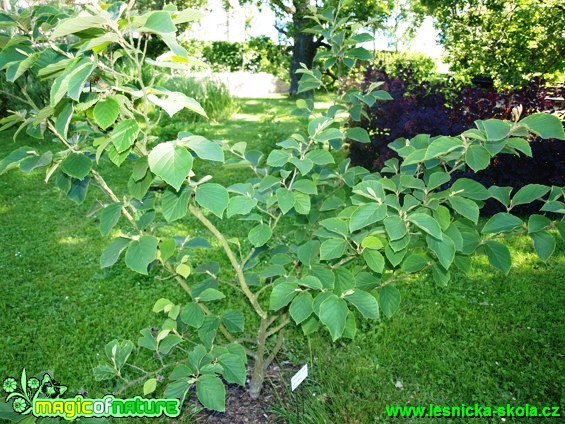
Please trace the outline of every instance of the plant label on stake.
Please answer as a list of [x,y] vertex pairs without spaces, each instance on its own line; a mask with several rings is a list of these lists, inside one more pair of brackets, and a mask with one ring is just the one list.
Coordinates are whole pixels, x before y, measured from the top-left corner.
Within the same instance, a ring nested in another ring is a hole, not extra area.
[[308,366],[306,363],[291,379],[291,390],[293,391],[307,378],[308,374]]

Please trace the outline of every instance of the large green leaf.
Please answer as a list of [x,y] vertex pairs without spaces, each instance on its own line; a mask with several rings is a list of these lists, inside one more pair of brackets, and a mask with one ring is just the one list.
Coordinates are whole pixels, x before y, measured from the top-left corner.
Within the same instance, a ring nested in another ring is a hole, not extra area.
[[125,262],[128,267],[134,271],[146,275],[148,274],[147,269],[150,263],[156,259],[158,240],[156,237],[150,236],[142,236],[137,240],[135,240],[130,243],[126,252],[125,258]]
[[442,234],[440,225],[432,216],[422,213],[415,213],[408,216],[408,220],[415,225],[427,233],[434,237],[438,239],[442,239]]
[[128,119],[119,122],[114,128],[110,134],[112,142],[118,153],[126,152],[134,143],[139,133],[139,128],[137,122],[133,119]]
[[501,213],[496,214],[490,218],[484,226],[482,230],[483,234],[506,232],[512,231],[514,229],[523,225],[523,221],[519,218],[515,216],[508,213]]
[[223,324],[229,332],[236,333],[240,333],[244,331],[245,327],[245,318],[242,312],[238,310],[228,310],[223,313],[221,319]]
[[238,384],[244,387],[246,380],[246,367],[245,363],[241,357],[236,354],[232,353],[227,353],[218,357],[218,361],[224,370],[223,375],[224,379],[229,383]]
[[122,203],[112,203],[104,208],[100,215],[100,231],[103,237],[107,236],[116,224],[120,218],[121,214]]
[[297,293],[298,284],[293,282],[284,281],[279,283],[274,286],[271,293],[269,305],[269,309],[276,311],[280,309],[289,304]]
[[490,264],[495,267],[499,269],[506,274],[508,274],[511,268],[512,263],[511,258],[510,252],[507,246],[499,242],[492,240],[487,240],[484,245],[487,256]]
[[[193,160],[192,156],[187,149],[172,142],[159,143],[149,154],[148,159],[149,166],[152,172],[161,178],[165,182],[173,187],[178,191],[188,176],[192,168]],[[197,197],[199,192],[203,187],[201,186],[197,191]],[[227,198],[225,202],[227,208]]]
[[222,148],[219,144],[200,136],[190,136],[181,140],[181,144],[187,147],[196,153],[198,157],[204,160],[215,161],[220,162],[224,162],[224,153]]
[[465,161],[473,171],[477,172],[484,169],[488,167],[491,157],[489,151],[481,145],[471,145],[467,150],[465,154]]
[[485,132],[487,136],[487,141],[498,141],[503,139],[507,137],[509,133],[510,129],[510,125],[508,122],[495,119],[488,119],[490,120],[481,121],[477,124],[483,127]]
[[250,230],[248,234],[248,238],[254,247],[259,247],[265,245],[269,241],[272,236],[272,231],[270,226],[266,224],[259,224]]
[[347,249],[347,241],[342,239],[328,239],[323,242],[320,247],[320,260],[326,260],[337,259],[343,256]]
[[428,246],[436,255],[439,261],[445,269],[449,269],[455,257],[455,251],[456,251],[454,243],[447,235],[443,234],[442,240],[439,240],[433,237],[427,236],[426,239]]
[[162,200],[162,212],[164,217],[169,223],[182,218],[186,215],[191,194],[191,190],[187,187],[183,187],[181,191],[177,193],[171,190],[167,190],[163,193]]
[[288,213],[295,205],[296,202],[294,194],[289,190],[285,188],[279,188],[276,192],[276,197],[280,208],[283,213],[284,214]]
[[68,77],[68,93],[69,97],[76,101],[79,101],[80,96],[86,83],[90,76],[96,67],[97,66],[89,61],[73,70]]
[[421,270],[428,264],[428,260],[426,257],[419,254],[412,254],[407,257],[403,260],[401,267],[402,271],[409,273],[413,273],[417,272]]
[[57,26],[51,35],[52,38],[56,38],[79,32],[93,28],[100,28],[104,25],[109,23],[109,16],[106,11],[96,15],[80,14],[79,16],[61,21]]
[[172,33],[176,32],[176,27],[173,21],[170,13],[166,11],[156,11],[154,12],[150,12],[144,25],[145,32],[152,32],[160,34],[163,33]]
[[490,196],[489,190],[488,190],[481,184],[473,180],[466,178],[458,178],[450,188],[451,192],[463,197],[476,200],[487,200]]
[[399,307],[401,299],[400,293],[397,288],[391,285],[387,285],[380,289],[379,294],[379,304],[385,315],[389,318],[394,314]]
[[375,297],[371,294],[363,290],[355,289],[354,292],[346,296],[345,295],[345,299],[354,305],[365,318],[370,319],[377,319],[379,315],[379,306],[377,301]]
[[370,249],[365,249],[362,254],[365,261],[371,270],[379,274],[382,274],[384,269],[385,264],[385,260],[383,256],[379,251]]
[[550,191],[550,187],[544,185],[536,184],[528,184],[520,189],[513,197],[511,202],[512,206],[523,204],[527,204],[540,199],[546,194]]
[[108,97],[98,102],[94,108],[93,113],[94,119],[98,126],[104,130],[113,125],[118,117],[119,113],[119,106],[118,102],[111,97]]
[[387,207],[385,204],[379,205],[376,203],[369,203],[371,204],[363,205],[359,206],[352,214],[350,218],[349,227],[350,231],[353,232],[365,227],[375,222],[383,220],[385,218],[387,211]]
[[398,216],[391,216],[384,219],[384,223],[386,232],[390,239],[391,240],[397,240],[403,238],[407,233],[406,223],[403,219]]
[[335,341],[342,336],[345,329],[347,317],[349,310],[345,301],[334,294],[330,294],[319,306],[319,316],[320,320],[329,330],[333,341]]
[[473,201],[459,196],[451,196],[449,199],[449,203],[454,210],[459,214],[470,220],[476,224],[478,223],[479,213],[479,208],[477,204]]
[[126,238],[118,237],[110,242],[103,252],[100,258],[100,264],[101,268],[109,267],[115,264],[119,258],[121,252],[130,244],[130,240]]
[[556,246],[555,238],[551,235],[544,231],[539,231],[530,235],[533,241],[535,251],[541,260],[545,262],[549,259],[555,250]]
[[290,315],[295,322],[299,324],[306,320],[313,312],[312,306],[313,300],[312,295],[307,291],[301,291],[293,300],[290,306],[289,311]]
[[547,113],[535,113],[522,119],[519,123],[525,125],[533,132],[545,139],[552,138],[561,140],[565,140],[565,134],[562,123],[557,116]]
[[257,204],[257,199],[244,196],[236,196],[231,198],[230,198],[227,209],[227,217],[229,218],[235,215],[248,215],[253,209]]
[[223,412],[225,411],[225,386],[219,377],[211,374],[200,375],[196,384],[197,397],[204,407],[208,409]]
[[224,212],[228,206],[229,200],[229,195],[226,188],[216,183],[206,183],[199,186],[196,191],[195,201],[201,206],[207,209],[220,218],[222,218]]
[[82,180],[88,175],[92,168],[93,162],[85,154],[79,153],[70,153],[62,162],[60,166],[61,170],[66,174],[70,176],[79,180]]

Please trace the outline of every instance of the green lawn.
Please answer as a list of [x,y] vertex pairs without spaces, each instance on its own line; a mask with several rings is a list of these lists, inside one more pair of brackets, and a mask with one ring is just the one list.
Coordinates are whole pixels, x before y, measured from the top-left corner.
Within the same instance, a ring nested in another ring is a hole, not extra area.
[[[473,259],[473,272],[467,276],[457,274],[448,287],[439,287],[423,276],[398,285],[404,299],[399,312],[390,320],[362,324],[355,342],[342,341],[332,344],[324,331],[306,339],[297,331],[291,332],[280,359],[285,362],[286,375],[307,361],[311,365],[310,377],[297,392],[280,391],[273,410],[282,420],[298,423],[354,423],[387,422],[384,405],[456,405],[478,403],[488,405],[564,405],[565,396],[565,320],[564,316],[565,250],[560,241],[557,254],[546,265],[538,259],[526,238],[515,237],[508,241],[512,247],[514,266],[508,278],[489,266],[484,258]],[[68,385],[71,393],[84,389],[93,397],[114,390],[112,384],[96,382],[92,373],[105,344],[116,337],[137,340],[139,330],[159,322],[150,308],[160,296],[183,302],[183,290],[169,282],[146,277],[128,271],[122,261],[109,270],[100,270],[97,259],[108,241],[100,236],[95,218],[86,217],[96,200],[92,192],[84,204],[77,206],[63,196],[39,174],[26,175],[13,170],[0,178],[0,326],[5,337],[0,362],[0,378],[19,375],[24,366],[32,373],[53,369],[57,380]],[[238,113],[225,122],[193,125],[188,130],[211,138],[246,142],[252,147],[266,152],[287,135],[299,129],[299,124],[289,113],[293,104],[284,98],[243,100]],[[207,167],[199,168],[223,184],[239,180],[242,171]],[[0,158],[19,146],[5,134],[0,145]],[[189,217],[175,226],[186,232],[203,233]],[[218,225],[236,236],[247,234],[245,225],[235,228],[225,221]],[[52,148],[50,141],[28,140],[24,143],[40,150]],[[215,249],[204,253],[225,264],[222,254]],[[110,180],[118,181],[122,170],[110,170]],[[136,356],[149,365],[153,362],[144,351]]]

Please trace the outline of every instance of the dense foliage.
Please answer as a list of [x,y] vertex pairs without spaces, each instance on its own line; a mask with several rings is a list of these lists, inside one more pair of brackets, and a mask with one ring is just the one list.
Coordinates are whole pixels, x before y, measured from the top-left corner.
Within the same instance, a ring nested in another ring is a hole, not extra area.
[[[485,254],[492,265],[507,274],[512,266],[512,257],[502,238],[514,232],[527,232],[540,259],[547,262],[555,249],[554,229],[565,235],[564,224],[538,213],[525,221],[512,213],[515,206],[542,200],[542,212],[565,213],[563,188],[532,184],[512,193],[512,187],[487,188],[469,179],[460,178],[447,191],[442,188],[452,174],[467,166],[475,170],[483,169],[498,155],[524,150],[532,133],[545,138],[565,138],[561,122],[547,113],[533,114],[521,120],[517,109],[510,120],[478,120],[475,128],[453,137],[419,135],[392,143],[402,160],[391,159],[375,174],[338,157],[345,138],[370,143],[367,130],[345,126],[344,116],[358,122],[364,114],[363,108],[391,98],[376,82],[361,90],[339,90],[332,106],[320,114],[314,113],[312,101],[298,100],[296,113],[308,122],[297,121],[297,130],[267,154],[247,148],[245,141],[230,145],[184,131],[167,140],[156,135],[159,113],[175,117],[183,108],[205,116],[200,104],[183,93],[159,87],[143,67],[180,68],[194,61],[176,40],[177,25],[195,20],[196,13],[167,6],[163,10],[138,14],[130,2],[81,7],[80,13],[33,6],[1,17],[3,24],[0,65],[11,83],[28,73],[50,82],[49,103],[40,107],[23,86],[18,99],[27,107],[0,120],[4,127],[14,127],[35,137],[53,140],[53,149],[42,154],[24,145],[0,161],[0,174],[18,167],[22,171],[44,170],[47,182],[52,182],[75,203],[83,202],[90,186],[101,206],[97,213],[101,233],[111,239],[100,260],[101,268],[112,267],[122,256],[127,267],[141,275],[152,275],[178,284],[185,292],[177,299],[158,298],[152,310],[163,320],[159,328],[142,330],[136,348],[150,350],[156,359],[155,370],[125,367],[136,347],[133,342],[113,340],[105,347],[106,359],[94,369],[96,379],[143,385],[144,395],[159,390],[167,397],[187,398],[194,395],[206,409],[225,410],[225,383],[246,384],[248,359],[252,359],[249,392],[254,399],[260,395],[267,368],[282,348],[287,327],[294,323],[307,335],[322,329],[334,340],[355,337],[358,320],[393,316],[401,302],[396,285],[413,273],[424,273],[438,285],[448,285],[453,267],[469,273],[471,254]],[[324,67],[337,73],[338,79],[371,53],[356,44],[372,39],[360,26],[340,17],[335,9],[311,10],[312,35],[324,38],[332,47],[321,59]],[[223,164],[249,169],[247,177],[226,187],[201,171],[205,162],[215,167]],[[479,211],[489,197],[506,205],[508,210],[479,225]],[[300,93],[321,88],[321,71],[301,68]],[[104,178],[102,163],[126,169],[129,179],[112,184]],[[228,259],[231,268],[222,269],[200,250],[212,247],[212,241]],[[149,33],[165,42],[169,52],[154,58],[144,42]],[[232,237],[229,230],[235,226],[249,228],[245,240]],[[181,221],[189,213],[200,225],[199,229],[184,227]],[[46,59],[50,64],[35,69],[34,65]]]
[[433,16],[440,32],[441,41],[447,52],[452,71],[468,78],[482,74],[491,75],[500,85],[523,86],[530,82],[533,77],[537,76],[554,81],[562,81],[565,71],[565,43],[563,43],[563,28],[565,21],[565,9],[561,0],[422,0],[422,4],[428,8],[428,12]]
[[[522,107],[522,117],[543,111],[552,112],[555,105],[547,98],[562,95],[564,91],[562,87],[546,87],[538,78],[523,89],[508,90],[484,89],[472,86],[460,87],[449,81],[422,81],[410,66],[401,66],[394,77],[382,69],[371,67],[366,71],[362,87],[366,87],[376,81],[384,81],[384,87],[395,100],[376,104],[367,109],[367,118],[362,119],[359,125],[371,133],[371,144],[352,143],[350,151],[353,163],[375,170],[381,169],[386,161],[399,155],[390,146],[397,138],[410,138],[418,134],[442,135],[455,135],[474,127],[475,120],[500,119],[511,119],[513,107]],[[475,172],[470,169],[460,171],[460,175],[479,181],[487,187],[494,185],[511,185],[518,188],[535,183],[565,186],[565,144],[555,140],[544,140],[538,137],[531,140],[528,150],[522,151],[522,155],[506,155],[495,159],[486,169]],[[490,201],[484,211],[491,214],[500,211],[502,207],[498,202]]]
[[224,72],[247,71],[256,73],[259,72],[266,72],[277,76],[288,81],[288,69],[290,62],[290,52],[288,46],[275,44],[269,37],[262,36],[260,37],[253,37],[245,42],[238,42],[216,41],[204,44],[201,51],[201,58],[212,67],[214,71]]

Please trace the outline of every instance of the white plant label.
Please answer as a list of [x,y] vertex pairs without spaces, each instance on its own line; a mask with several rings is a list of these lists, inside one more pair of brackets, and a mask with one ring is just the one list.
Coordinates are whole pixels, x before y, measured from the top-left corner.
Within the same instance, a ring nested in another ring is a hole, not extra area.
[[291,390],[293,391],[307,378],[308,374],[308,366],[306,363],[291,379]]

